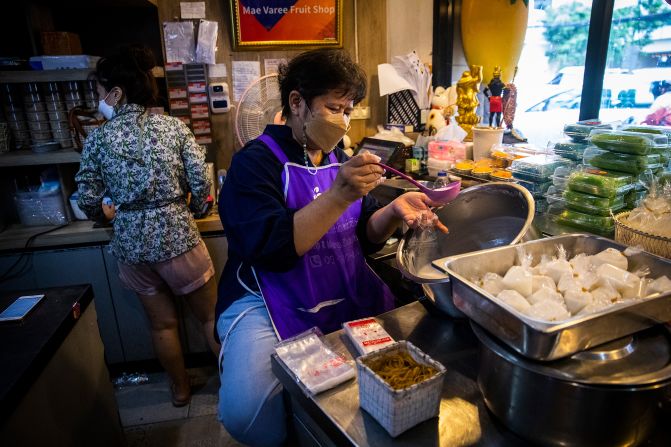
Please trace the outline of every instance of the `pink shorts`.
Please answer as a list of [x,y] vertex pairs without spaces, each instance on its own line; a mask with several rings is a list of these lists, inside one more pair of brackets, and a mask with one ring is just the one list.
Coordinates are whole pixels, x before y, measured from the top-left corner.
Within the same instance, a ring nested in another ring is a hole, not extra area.
[[146,295],[155,295],[167,285],[174,295],[185,295],[198,289],[214,276],[214,268],[209,254],[202,239],[193,249],[174,258],[162,262],[150,264],[124,264],[118,260],[119,276],[123,284],[128,288],[139,294]]

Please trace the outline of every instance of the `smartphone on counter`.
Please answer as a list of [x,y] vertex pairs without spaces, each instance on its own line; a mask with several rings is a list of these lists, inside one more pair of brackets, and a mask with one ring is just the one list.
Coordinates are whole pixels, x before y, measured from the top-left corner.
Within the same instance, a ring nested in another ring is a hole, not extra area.
[[20,296],[3,311],[0,314],[0,322],[7,321],[21,321],[29,314],[44,297],[44,294],[38,295]]

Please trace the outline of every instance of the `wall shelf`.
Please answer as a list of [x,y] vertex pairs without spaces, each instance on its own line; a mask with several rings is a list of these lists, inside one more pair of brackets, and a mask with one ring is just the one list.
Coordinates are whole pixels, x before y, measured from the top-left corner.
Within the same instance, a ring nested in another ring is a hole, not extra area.
[[0,154],[0,167],[11,167],[31,165],[60,164],[59,163],[80,163],[80,154],[73,149],[63,149],[55,151],[42,153],[36,153],[25,149],[23,150],[10,151],[6,153]]
[[[93,69],[60,69],[58,70],[37,70],[15,71],[0,71],[0,83],[16,83],[39,82],[70,81],[78,81],[87,80]],[[165,76],[164,67],[158,66],[151,70],[156,78],[161,78]]]

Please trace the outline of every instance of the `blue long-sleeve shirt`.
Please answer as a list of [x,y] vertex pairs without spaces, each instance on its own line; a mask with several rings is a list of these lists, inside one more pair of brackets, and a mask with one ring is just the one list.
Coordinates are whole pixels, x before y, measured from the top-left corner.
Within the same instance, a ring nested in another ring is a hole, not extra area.
[[[283,170],[283,165],[263,142],[252,140],[234,156],[219,197],[219,213],[228,241],[228,258],[219,285],[216,319],[233,302],[244,295],[247,291],[238,283],[237,274],[240,268],[240,279],[248,286],[256,291],[257,287],[250,265],[271,271],[287,271],[294,267],[300,257],[296,252],[293,234],[294,214],[299,210],[288,208],[285,202],[281,175]],[[268,125],[264,132],[275,140],[285,153],[290,162],[305,164],[303,147],[295,141],[288,126]],[[364,253],[372,253],[380,249],[384,244],[373,244],[366,238],[366,225],[372,214],[382,206],[371,196],[364,196],[362,203],[361,215],[356,230],[358,239]],[[349,157],[339,148],[335,148],[335,155],[339,162],[345,162]],[[322,164],[328,164],[328,157],[324,157]]]

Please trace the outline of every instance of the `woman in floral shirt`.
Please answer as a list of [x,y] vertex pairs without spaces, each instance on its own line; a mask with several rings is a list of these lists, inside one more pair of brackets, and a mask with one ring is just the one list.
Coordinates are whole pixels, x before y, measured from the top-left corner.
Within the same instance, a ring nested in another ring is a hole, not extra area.
[[114,204],[114,234],[110,247],[118,260],[121,280],[127,287],[136,292],[149,318],[155,352],[172,380],[173,405],[180,406],[190,402],[190,389],[179,338],[177,314],[172,295],[183,295],[202,324],[205,335],[214,353],[218,355],[219,347],[213,336],[216,290],[213,265],[187,204],[187,194],[191,193],[190,208],[198,210],[203,207],[210,188],[205,162],[205,150],[196,143],[189,128],[176,118],[146,113],[146,107],[156,100],[156,84],[150,70],[155,66],[153,54],[146,48],[132,47],[99,61],[94,74],[100,99],[99,110],[108,121],[89,135],[83,148],[80,169],[76,177],[80,196],[78,204],[89,218],[99,218],[103,212],[101,202],[104,196],[109,196]]

